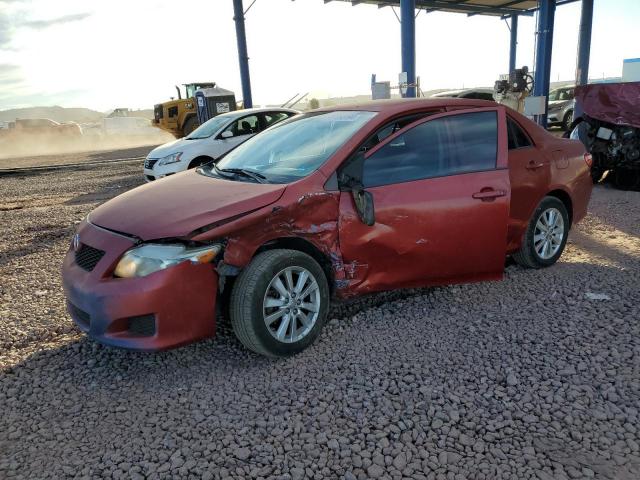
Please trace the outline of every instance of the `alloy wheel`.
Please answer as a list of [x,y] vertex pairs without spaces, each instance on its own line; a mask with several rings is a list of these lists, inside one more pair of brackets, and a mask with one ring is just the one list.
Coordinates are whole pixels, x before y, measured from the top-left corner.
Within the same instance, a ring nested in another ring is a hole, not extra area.
[[294,343],[299,341],[307,335],[313,328],[319,316],[321,301],[319,285],[311,272],[301,267],[293,266],[288,267],[276,274],[267,287],[263,302],[263,318],[269,332],[277,340],[284,343]]
[[559,210],[552,207],[543,211],[537,220],[534,232],[534,248],[539,258],[547,260],[553,257],[561,248],[565,233],[565,228],[563,216]]

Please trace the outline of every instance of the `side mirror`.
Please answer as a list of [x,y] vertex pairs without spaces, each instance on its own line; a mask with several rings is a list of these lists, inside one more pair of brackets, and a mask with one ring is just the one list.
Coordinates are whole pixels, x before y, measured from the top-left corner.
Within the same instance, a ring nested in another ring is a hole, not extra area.
[[360,189],[352,189],[352,194],[358,215],[361,221],[368,226],[371,226],[375,224],[375,215],[373,197],[370,192]]
[[229,130],[225,130],[220,134],[220,138],[225,139],[227,139],[233,137],[233,132],[232,132]]

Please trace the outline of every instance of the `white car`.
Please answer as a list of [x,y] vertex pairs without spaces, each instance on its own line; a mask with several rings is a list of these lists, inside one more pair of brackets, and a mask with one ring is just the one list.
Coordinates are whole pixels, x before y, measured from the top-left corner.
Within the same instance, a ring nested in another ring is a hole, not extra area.
[[207,121],[186,137],[161,145],[150,152],[144,162],[144,173],[146,181],[151,181],[199,166],[210,161],[215,160],[236,146],[265,129],[300,112],[292,109],[282,108],[255,108],[235,111],[219,115]]

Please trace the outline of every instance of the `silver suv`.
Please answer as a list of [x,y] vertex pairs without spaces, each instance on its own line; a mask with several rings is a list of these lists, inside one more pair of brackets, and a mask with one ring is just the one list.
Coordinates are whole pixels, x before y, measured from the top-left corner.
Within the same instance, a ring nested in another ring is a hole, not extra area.
[[574,85],[570,85],[555,89],[549,93],[548,102],[547,122],[549,126],[561,126],[565,131],[568,130],[571,125],[573,120],[574,104]]

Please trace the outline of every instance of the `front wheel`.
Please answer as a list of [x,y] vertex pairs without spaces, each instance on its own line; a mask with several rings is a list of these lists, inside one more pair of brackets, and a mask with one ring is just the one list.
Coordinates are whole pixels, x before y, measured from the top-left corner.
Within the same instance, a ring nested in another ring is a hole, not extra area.
[[193,132],[199,125],[199,123],[197,118],[198,117],[192,116],[188,118],[184,124],[183,129],[183,136],[187,136]]
[[562,201],[554,197],[545,197],[537,207],[529,222],[520,250],[513,255],[514,260],[520,265],[530,268],[540,268],[552,265],[558,260],[564,249],[568,236],[570,224],[567,210]]
[[562,124],[562,127],[565,132],[569,132],[571,128],[571,126],[573,122],[573,110],[569,110],[564,116]]
[[314,259],[308,255],[294,250],[279,249],[259,253],[242,272],[235,283],[231,294],[230,305],[230,316],[234,332],[243,345],[254,352],[271,357],[284,357],[293,355],[301,351],[314,342],[321,330],[327,314],[329,301],[329,290],[326,277],[322,269]]

